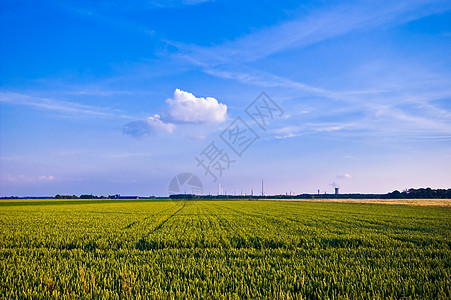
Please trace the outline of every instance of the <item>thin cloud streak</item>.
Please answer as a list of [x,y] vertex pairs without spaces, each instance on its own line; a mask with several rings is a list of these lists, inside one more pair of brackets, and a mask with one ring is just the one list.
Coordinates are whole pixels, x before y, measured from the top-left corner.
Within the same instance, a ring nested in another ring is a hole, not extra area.
[[324,10],[313,12],[308,17],[302,17],[297,20],[286,22],[221,45],[208,48],[168,41],[168,43],[178,48],[186,55],[204,62],[211,66],[227,64],[231,62],[240,63],[255,61],[293,47],[303,47],[352,32],[383,26],[401,24],[429,15],[441,12],[450,9],[451,5],[443,1],[435,1],[438,6],[431,6],[429,1],[401,1],[384,3],[374,2],[342,5],[326,11]]
[[73,102],[64,101],[47,98],[31,96],[25,94],[9,92],[0,92],[0,102],[12,105],[20,105],[32,107],[49,111],[53,111],[66,114],[67,115],[84,116],[108,118],[133,119],[133,117],[122,114],[118,111],[99,107],[86,105]]
[[[337,100],[342,103],[341,112],[334,111],[337,113],[345,113],[349,111],[355,111],[357,106],[367,117],[355,122],[353,126],[355,129],[380,130],[380,123],[385,117],[393,129],[407,126],[409,129],[411,126],[419,127],[431,132],[439,131],[446,134],[450,133],[450,113],[429,103],[437,100],[451,98],[451,90],[444,89],[444,90],[431,92],[429,91],[423,92],[404,90],[399,86],[394,92],[387,89],[362,91],[354,93],[348,91],[342,92],[336,91],[332,91],[308,85],[260,71],[253,74],[228,71],[217,71],[210,67],[206,72],[224,78],[239,80],[238,81],[263,87],[272,87],[289,88],[317,96],[321,96],[323,102],[328,100],[326,99]],[[422,108],[421,112],[422,116],[415,116],[410,112],[400,107],[404,105],[415,106]],[[290,137],[295,137],[302,134],[296,131],[276,136],[279,138]],[[361,95],[365,94],[367,101],[362,101]],[[351,124],[346,124],[346,128],[350,128]],[[313,132],[319,132],[325,130],[313,130]],[[306,131],[312,133],[312,129]],[[397,120],[400,124],[395,124]]]

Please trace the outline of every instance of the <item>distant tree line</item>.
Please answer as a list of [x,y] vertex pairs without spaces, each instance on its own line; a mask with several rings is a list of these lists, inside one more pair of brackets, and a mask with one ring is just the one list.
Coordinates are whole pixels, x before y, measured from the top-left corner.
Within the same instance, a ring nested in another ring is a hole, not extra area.
[[411,188],[411,189],[400,192],[396,190],[390,193],[383,195],[385,199],[451,199],[451,189],[439,189],[423,188],[415,189]]
[[108,197],[102,196],[98,196],[90,194],[91,195],[85,194],[79,196],[73,195],[62,195],[58,194],[53,198],[58,199],[105,199]]
[[186,200],[195,199],[207,199],[204,197],[210,197],[208,196],[199,195],[191,194],[174,194],[169,196],[170,199],[188,199]]
[[[343,198],[352,199],[451,199],[451,189],[432,189],[428,187],[416,189],[412,188],[401,192],[397,190],[384,194],[360,194],[356,193],[350,194],[310,194],[288,195],[270,195],[260,196],[256,195],[252,196],[248,195],[205,195],[183,194],[170,195],[169,198],[174,199],[244,199],[242,198],[251,199],[345,199]],[[79,196],[73,195],[64,195],[56,194],[53,198],[57,199],[133,199],[136,197],[122,196],[118,194],[104,196],[100,196],[89,194],[83,194]],[[0,197],[0,199],[34,199],[51,198],[53,197],[22,197],[11,196],[9,197]],[[148,197],[138,197],[141,199],[156,199],[155,195]]]
[[202,196],[189,194],[177,194],[168,196],[172,199],[241,199],[245,198],[250,199],[451,199],[451,189],[440,189],[422,188],[416,189],[412,188],[401,192],[396,190],[386,194],[361,194],[357,193],[347,194],[310,194],[288,195],[264,195],[266,196],[256,195],[251,196],[249,195],[203,195]]
[[[75,195],[62,195],[58,194],[53,197],[20,197],[14,196],[4,197],[0,197],[0,199],[52,199],[50,198],[57,199],[116,199],[127,198],[127,196],[124,197],[119,194],[104,196],[103,195],[99,196],[91,194],[83,194],[79,196]],[[140,197],[143,198],[155,198],[155,196],[150,196],[148,197]]]
[[[132,198],[139,198],[136,196],[130,196],[132,197],[126,196],[121,196],[120,194],[116,194],[112,195],[104,196],[103,195],[99,196],[91,194],[83,194],[79,196],[73,195],[60,195],[58,194],[53,198],[58,199],[113,199]],[[153,196],[149,197],[147,198],[152,198]]]

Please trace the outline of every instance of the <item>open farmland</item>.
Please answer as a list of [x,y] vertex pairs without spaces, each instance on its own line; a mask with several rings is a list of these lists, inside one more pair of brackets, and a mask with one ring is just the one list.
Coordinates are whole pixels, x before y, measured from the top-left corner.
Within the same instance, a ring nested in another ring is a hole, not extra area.
[[451,207],[451,199],[361,199],[349,198],[313,199],[298,199],[294,198],[280,199],[267,199],[263,198],[258,200],[283,201],[289,201],[312,202],[324,202],[347,203],[356,203],[377,204],[404,205],[427,206],[436,206]]
[[428,298],[449,299],[451,295],[451,207],[437,207],[342,203],[323,203],[268,201],[242,201],[74,200],[14,200],[0,202],[0,277],[0,298],[60,298],[73,299],[80,298],[145,299],[149,298],[228,299],[266,298],[270,299],[367,298]]

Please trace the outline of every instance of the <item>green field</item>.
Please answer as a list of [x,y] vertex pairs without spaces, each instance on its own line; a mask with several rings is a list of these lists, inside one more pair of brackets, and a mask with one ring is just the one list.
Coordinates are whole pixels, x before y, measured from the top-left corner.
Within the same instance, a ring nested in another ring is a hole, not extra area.
[[2,200],[0,204],[0,295],[2,299],[28,298],[89,299],[250,299],[372,299],[399,298],[422,299],[426,298],[451,299],[451,209],[443,207],[421,207],[394,205],[259,201],[165,201],[67,200]]

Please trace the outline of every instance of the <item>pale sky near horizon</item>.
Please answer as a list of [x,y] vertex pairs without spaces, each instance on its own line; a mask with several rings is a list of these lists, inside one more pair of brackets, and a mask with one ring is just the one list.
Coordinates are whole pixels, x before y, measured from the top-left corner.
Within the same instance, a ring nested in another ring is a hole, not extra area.
[[[204,194],[217,194],[219,182],[228,194],[259,192],[263,178],[266,194],[333,192],[335,185],[344,193],[382,193],[409,188],[451,188],[451,1],[267,1],[203,0],[141,1],[18,1],[0,0],[0,196],[52,196],[56,194],[73,194],[167,196],[169,181],[180,172],[194,173],[201,180]],[[263,91],[271,98],[267,102],[280,108],[262,129],[245,110]],[[212,144],[220,150],[205,170],[198,161],[214,154]],[[245,134],[238,137],[232,134],[235,129]],[[224,168],[221,175],[217,166]]]

